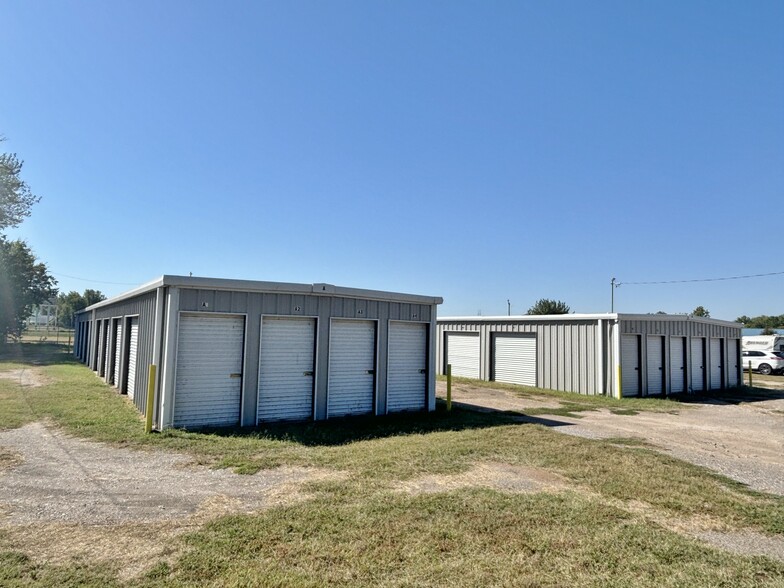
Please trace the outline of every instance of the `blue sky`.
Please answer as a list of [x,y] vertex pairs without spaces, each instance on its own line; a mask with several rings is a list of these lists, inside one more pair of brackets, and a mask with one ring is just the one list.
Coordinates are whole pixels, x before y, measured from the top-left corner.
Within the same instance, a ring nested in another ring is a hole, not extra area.
[[[784,3],[695,1],[497,2],[462,1],[200,2],[6,0],[1,3],[0,132],[9,139],[0,147],[25,159],[23,176],[42,200],[13,235],[25,238],[58,279],[62,291],[97,288],[112,296],[164,273],[340,285],[444,296],[441,315],[489,314],[522,313],[539,297],[561,299],[576,312],[609,312],[611,277],[623,282],[698,279],[784,271],[781,255],[784,155]],[[717,318],[782,313],[783,275],[745,280],[648,286],[623,285],[614,292],[617,312],[688,312],[702,304]]]

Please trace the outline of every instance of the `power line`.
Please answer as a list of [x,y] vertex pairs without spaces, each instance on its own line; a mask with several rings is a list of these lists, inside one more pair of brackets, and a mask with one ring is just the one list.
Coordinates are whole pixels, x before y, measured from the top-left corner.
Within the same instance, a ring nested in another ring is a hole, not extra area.
[[49,272],[56,276],[64,277],[81,281],[96,283],[104,284],[117,285],[137,285],[134,283],[116,282],[91,279],[82,278],[66,274],[64,274],[53,272]]
[[672,284],[684,283],[707,282],[722,281],[746,279],[779,275],[784,275],[784,271],[778,271],[780,272],[775,272],[726,277],[682,280],[654,281],[624,282],[616,282],[615,285],[617,287],[621,285],[649,285]]

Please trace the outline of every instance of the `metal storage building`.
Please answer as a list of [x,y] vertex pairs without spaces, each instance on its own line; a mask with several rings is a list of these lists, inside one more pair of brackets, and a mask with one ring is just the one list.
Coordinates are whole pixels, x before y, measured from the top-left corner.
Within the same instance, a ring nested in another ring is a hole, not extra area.
[[439,318],[437,322],[438,374],[445,373],[447,364],[452,364],[452,375],[485,380],[512,383],[589,395],[634,396],[685,393],[737,386],[741,381],[740,342],[742,326],[738,323],[680,315],[613,314],[577,314],[538,316],[464,317]]
[[153,420],[155,428],[248,425],[271,421],[321,419],[356,414],[380,414],[410,410],[435,410],[435,347],[436,309],[442,298],[338,287],[328,284],[297,284],[174,276],[166,275],[136,289],[84,309],[76,315],[74,353],[108,383],[129,396],[143,414],[146,409],[149,365],[156,365]]

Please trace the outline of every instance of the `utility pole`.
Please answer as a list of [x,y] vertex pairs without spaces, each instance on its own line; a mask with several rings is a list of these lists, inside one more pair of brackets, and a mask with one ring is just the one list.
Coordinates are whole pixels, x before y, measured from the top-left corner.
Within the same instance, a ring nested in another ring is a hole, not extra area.
[[611,313],[614,312],[614,290],[616,286],[615,283],[616,279],[614,276],[611,280]]
[[509,299],[507,300],[508,308],[508,316],[511,316],[511,304]]

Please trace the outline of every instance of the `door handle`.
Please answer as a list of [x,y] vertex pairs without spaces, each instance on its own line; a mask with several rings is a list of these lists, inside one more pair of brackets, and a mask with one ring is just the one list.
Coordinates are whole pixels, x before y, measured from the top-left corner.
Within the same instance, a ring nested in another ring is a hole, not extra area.
[[420,369],[419,372],[421,374],[427,374],[426,369]]
[[303,376],[313,376],[314,374],[314,372],[312,371],[305,371],[304,373],[303,371]]
[[368,370],[365,372],[369,375],[373,375],[375,374],[375,370]]
[[242,374],[240,373],[232,373],[228,376],[231,378],[241,378],[242,376]]

